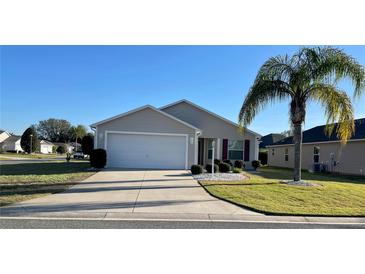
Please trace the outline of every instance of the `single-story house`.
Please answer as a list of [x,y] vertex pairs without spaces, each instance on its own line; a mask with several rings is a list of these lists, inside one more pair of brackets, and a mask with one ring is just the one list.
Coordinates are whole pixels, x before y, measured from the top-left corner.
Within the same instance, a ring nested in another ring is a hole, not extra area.
[[[355,120],[355,133],[346,144],[342,144],[335,133],[337,124],[334,125],[333,133],[329,136],[326,135],[324,125],[315,127],[309,130],[303,131],[302,160],[302,169],[315,170],[322,164],[327,171],[348,174],[365,175],[365,118]],[[268,161],[268,166],[284,167],[293,168],[294,164],[294,152],[293,137],[288,137],[269,146]]]
[[215,153],[214,158],[218,159],[243,160],[247,166],[251,168],[251,160],[258,160],[259,142],[260,135],[246,128],[243,133],[238,124],[237,124],[197,105],[187,100],[182,100],[157,109],[149,104],[130,111],[90,125],[95,132],[95,148],[104,148],[107,152],[107,166],[121,168],[146,168],[169,169],[188,169],[193,164],[204,165],[212,161],[213,145],[214,143]]
[[57,147],[56,148],[60,146],[63,146],[65,149],[65,153],[72,153],[74,149],[74,148],[70,143],[54,142],[53,141],[53,145]]
[[10,135],[10,136],[0,143],[0,147],[2,151],[10,151],[18,153],[23,151],[23,149],[21,147],[20,140],[21,142],[21,136],[14,135]]
[[53,152],[53,148],[54,144],[50,142],[45,140],[41,140],[39,143],[39,149],[40,153],[45,154],[51,154]]

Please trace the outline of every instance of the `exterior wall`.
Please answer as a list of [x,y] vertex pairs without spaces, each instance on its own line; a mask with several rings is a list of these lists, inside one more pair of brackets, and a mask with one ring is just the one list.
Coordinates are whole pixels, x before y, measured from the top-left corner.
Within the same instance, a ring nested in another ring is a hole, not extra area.
[[[251,160],[258,160],[258,142],[255,134],[248,132],[241,133],[238,127],[214,116],[208,113],[207,112],[185,102],[181,102],[180,104],[173,105],[162,110],[202,130],[202,134],[198,137],[203,138],[219,138],[219,149],[220,147],[219,157],[221,158],[222,151],[223,145],[223,139],[236,140],[250,140],[250,160],[245,163],[247,167],[251,167]],[[206,151],[204,159],[207,160],[207,153]],[[207,146],[205,146],[205,150],[207,150]]]
[[196,140],[195,135],[195,130],[168,117],[149,108],[147,108],[131,114],[96,126],[96,147],[105,149],[105,131],[119,131],[142,132],[162,133],[183,134],[188,134],[188,168],[195,162],[195,144]]
[[[313,163],[313,152],[314,146],[320,146],[320,151],[319,162],[328,165],[330,171],[349,174],[365,175],[365,141],[350,141],[345,145],[341,145],[341,142],[309,144],[303,144],[302,155],[302,169],[312,169]],[[294,164],[293,160],[294,152],[294,148],[291,144],[290,146],[270,147],[268,157],[268,164],[271,166],[286,167],[293,168]],[[289,147],[289,162],[284,162],[284,155],[285,147]],[[334,152],[334,160],[339,163],[335,166],[331,166],[330,154]],[[271,152],[274,147],[275,151],[275,155],[273,157]]]
[[41,144],[40,147],[40,152],[44,154],[48,154],[52,153],[52,147],[54,146],[46,144]]

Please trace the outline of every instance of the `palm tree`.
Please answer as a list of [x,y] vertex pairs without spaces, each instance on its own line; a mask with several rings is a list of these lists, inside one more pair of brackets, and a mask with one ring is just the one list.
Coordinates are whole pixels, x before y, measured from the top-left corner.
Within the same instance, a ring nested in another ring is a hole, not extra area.
[[331,47],[324,47],[306,48],[300,49],[297,53],[290,57],[288,55],[273,57],[266,61],[259,70],[253,85],[250,89],[245,99],[239,114],[239,119],[240,123],[243,128],[250,124],[258,112],[267,104],[277,101],[290,100],[290,121],[294,134],[294,147],[295,151],[294,160],[294,181],[297,182],[301,181],[301,158],[302,136],[302,125],[305,120],[307,104],[311,101],[317,101],[323,105],[327,121],[326,124],[326,133],[329,134],[333,131],[335,122],[339,122],[336,128],[336,133],[339,139],[344,143],[350,138],[354,130],[354,117],[352,104],[350,99],[344,91],[339,90],[336,84],[340,80],[347,78],[351,80],[355,88],[354,93],[354,97],[359,97],[365,88],[365,70],[356,60],[339,49]]
[[71,135],[75,140],[76,144],[74,145],[76,146],[75,151],[78,151],[78,141],[79,137],[80,139],[84,137],[87,133],[87,130],[85,126],[81,125],[77,125],[76,127],[71,127]]

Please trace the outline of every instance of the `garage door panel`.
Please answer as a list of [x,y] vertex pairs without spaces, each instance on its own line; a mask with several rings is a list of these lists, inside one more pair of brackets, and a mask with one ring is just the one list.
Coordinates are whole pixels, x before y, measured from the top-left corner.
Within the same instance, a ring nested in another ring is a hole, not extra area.
[[186,161],[186,137],[184,136],[156,135],[126,134],[108,133],[107,145],[108,165],[110,167],[135,168],[155,168],[178,169],[185,169]]

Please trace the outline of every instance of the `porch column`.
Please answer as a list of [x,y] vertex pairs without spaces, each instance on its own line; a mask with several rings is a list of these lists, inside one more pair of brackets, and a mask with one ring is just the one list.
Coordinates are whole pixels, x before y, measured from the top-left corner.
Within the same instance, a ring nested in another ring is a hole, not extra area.
[[219,138],[216,139],[217,144],[216,153],[217,151],[216,155],[216,159],[220,159],[222,158],[221,147],[221,143],[220,145],[221,139]]
[[198,163],[198,132],[195,133],[194,146],[194,164],[197,165]]

